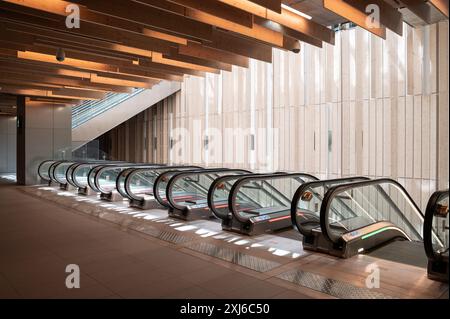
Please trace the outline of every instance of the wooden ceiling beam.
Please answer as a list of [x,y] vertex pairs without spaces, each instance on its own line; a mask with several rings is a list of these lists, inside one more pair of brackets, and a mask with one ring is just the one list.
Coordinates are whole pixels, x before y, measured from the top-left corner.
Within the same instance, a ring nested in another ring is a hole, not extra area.
[[[273,11],[276,12],[281,13],[282,8],[281,7],[282,0],[249,0],[252,2],[258,4],[258,5]],[[237,0],[233,0],[235,1]]]
[[165,57],[160,53],[155,52],[152,57],[152,62],[165,64],[166,65],[170,65],[179,67],[189,69],[205,72],[216,73],[220,73],[217,69],[209,67],[182,61],[176,60],[169,57]]
[[[169,53],[172,43],[167,39],[161,39],[160,33],[153,33],[140,25],[136,26],[132,31],[115,27],[110,24],[104,25],[87,21],[83,21],[83,28],[78,28],[66,29],[65,22],[66,13],[61,12],[53,13],[51,19],[46,19],[39,16],[39,14],[46,13],[37,8],[30,6],[22,6],[17,4],[1,1],[0,8],[4,10],[0,12],[0,16],[17,21],[26,25],[32,25],[51,29],[58,32],[62,32],[87,37],[93,39],[106,41],[131,47],[151,51],[157,51],[163,53]],[[131,24],[128,20],[124,22]],[[111,20],[111,17],[106,17]]]
[[144,57],[151,58],[152,51],[132,47],[110,42],[88,38],[63,32],[59,32],[41,27],[35,27],[31,25],[25,25],[22,23],[14,22],[10,22],[1,17],[1,12],[0,14],[0,25],[3,24],[5,30],[17,31],[22,33],[31,35],[36,37],[36,40],[43,39],[58,41],[62,43],[71,43],[77,45],[83,45],[83,47],[89,46],[95,48],[137,57]]
[[[211,41],[212,31],[212,26],[171,13],[167,11],[158,9],[150,6],[143,6],[142,4],[126,0],[110,0],[106,2],[103,0],[74,0],[70,2],[81,4],[87,8],[80,10],[81,19],[93,22],[101,20],[101,16],[105,15],[133,23],[137,23],[142,25],[172,32],[181,36],[189,36],[197,39],[201,41]],[[59,2],[68,3],[60,0],[46,0],[50,5],[54,4],[59,6]],[[37,0],[5,0],[8,1],[20,1],[30,2]],[[90,14],[88,18],[83,18],[83,13]],[[102,25],[109,22],[102,21]]]
[[[56,77],[74,78],[81,81],[89,81],[92,77],[93,74],[106,78],[110,78],[112,80],[123,81],[133,83],[140,83],[139,87],[145,87],[146,84],[154,84],[158,82],[158,80],[151,78],[144,78],[140,76],[133,76],[121,74],[98,72],[93,73],[76,69],[69,66],[63,66],[59,64],[46,64],[42,65],[41,62],[15,59],[4,59],[0,58],[0,67],[3,67],[24,70],[26,72],[30,72],[42,74],[47,74]],[[113,81],[110,85],[117,85]]]
[[290,37],[295,39],[312,45],[321,48],[322,46],[322,41],[318,39],[284,26],[276,22],[262,18],[258,16],[254,16],[254,22],[272,30],[280,32],[284,34],[285,36]]
[[76,99],[59,98],[51,97],[29,97],[29,101],[43,102],[52,103],[62,103],[68,105],[76,105],[81,102],[80,101]]
[[[50,86],[43,84],[29,83],[21,82],[23,83],[10,84],[6,84],[6,87],[13,87],[29,89],[36,90],[44,90],[49,92],[49,96],[54,96],[58,95],[63,96],[70,96],[79,98],[94,99],[99,99],[104,98],[106,93],[104,92],[95,91],[77,88],[70,88],[54,86]],[[6,81],[1,80],[0,83],[5,83]],[[2,87],[5,87],[4,84],[1,84]]]
[[[64,46],[62,44],[59,48],[63,48],[67,59],[70,58],[87,61],[119,66],[125,66],[132,65],[134,61],[139,60],[130,56],[124,56],[120,55],[115,57],[113,53],[109,54],[104,51],[93,51],[75,46],[69,45]],[[26,51],[31,51],[55,56],[59,45],[51,42],[42,41],[42,43],[37,43],[34,36],[31,36],[31,39],[27,39],[26,35],[13,31],[5,32],[0,33],[0,41],[6,41],[17,44],[16,46],[12,45],[7,46],[11,48],[15,47],[17,50]]]
[[188,42],[187,46],[180,46],[178,49],[178,54],[183,55],[199,58],[207,60],[211,60],[220,61],[220,62],[243,67],[248,67],[249,63],[248,57],[225,51],[213,48],[203,46],[197,43],[193,42]]
[[444,15],[448,18],[449,18],[449,1],[447,0],[429,0],[430,3],[438,10]]
[[214,60],[209,60],[196,57],[192,56],[184,55],[179,54],[177,48],[172,48],[171,54],[167,55],[163,55],[163,57],[178,61],[196,64],[196,65],[200,65],[216,69],[218,69],[227,71],[231,71],[232,67],[232,65],[231,64],[218,61]]
[[401,36],[403,31],[403,17],[401,13],[395,8],[391,6],[383,0],[368,0],[364,1],[358,0],[343,0],[351,6],[357,9],[361,12],[365,13],[368,5],[373,4],[378,6],[380,15],[379,16],[380,18],[378,22],[391,30]]
[[[106,83],[94,83],[89,79],[76,79],[64,76],[52,75],[45,73],[41,73],[27,69],[14,68],[10,68],[2,66],[2,62],[0,60],[0,72],[5,79],[13,79],[19,81],[31,81],[35,83],[41,83],[49,85],[55,85],[71,87],[77,87],[92,90],[108,92],[107,91],[125,93],[130,93],[132,89],[128,88],[135,85],[123,85],[121,86],[117,85],[119,82],[115,85],[111,84],[106,86]],[[138,82],[144,86],[150,88],[152,85]]]
[[343,0],[323,0],[323,7],[339,15],[348,20],[353,22],[359,26],[376,35],[386,40],[386,28],[382,25],[378,28],[372,26],[367,24],[367,13],[363,12],[352,6],[348,3]]
[[96,72],[121,73],[128,75],[159,79],[176,80],[180,80],[184,71],[188,71],[194,75],[203,75],[203,73],[196,71],[182,69],[171,66],[167,66],[150,62],[140,61],[147,68],[138,67],[134,65],[126,65],[114,66],[107,64],[73,58],[67,58],[61,62],[57,61],[54,55],[30,51],[23,51],[15,50],[14,54],[11,50],[0,49],[0,54],[3,54],[21,59],[29,60],[44,63],[48,63],[56,65],[61,65],[74,67],[81,70],[87,70]]
[[157,62],[146,60],[139,60],[139,65],[134,68],[151,71],[163,72],[167,72],[173,74],[177,74],[181,76],[184,74],[188,74],[196,76],[205,76],[205,72],[184,67],[167,64],[165,62],[162,58],[161,60],[155,59],[159,61]]
[[400,2],[404,4],[408,10],[409,10],[415,15],[423,21],[428,24],[432,24],[431,13],[431,7],[423,0],[400,0]]
[[[7,78],[3,78],[1,79],[0,80],[0,87],[3,86],[7,86],[22,87],[30,89],[47,90],[47,91],[51,90],[65,88],[62,86],[40,83],[25,81],[20,81],[12,79]],[[3,76],[3,72],[0,71],[0,76]]]
[[217,0],[238,8],[247,12],[253,13],[256,16],[276,22],[284,26],[305,34],[309,36],[334,45],[334,38],[335,36],[333,31],[324,26],[295,13],[283,8],[278,12],[268,9],[249,0]]
[[[201,11],[214,16],[245,27],[249,28],[253,28],[253,18],[252,14],[238,9],[234,7],[218,1],[211,0],[207,1],[189,0],[167,0],[170,2],[192,9]],[[159,3],[163,3],[163,1],[159,1]]]
[[256,59],[262,61],[272,63],[272,47],[261,43],[253,42],[243,38],[234,35],[228,32],[219,30],[214,30],[214,41],[210,44],[211,43],[206,43],[203,45],[212,47],[221,50],[226,51]]
[[94,92],[83,91],[79,90],[67,89],[58,89],[50,90],[40,89],[36,89],[32,87],[22,86],[6,85],[2,85],[0,91],[1,93],[5,93],[22,95],[31,96],[50,97],[65,98],[83,100],[97,100],[103,98],[105,94],[98,94]]
[[[271,29],[258,24],[253,24],[252,14],[219,1],[211,0],[207,1],[185,0],[167,0],[180,6],[177,10],[178,13],[182,12],[185,17],[229,31],[234,32],[240,35],[283,49],[291,51],[297,51],[300,45],[290,39],[286,39],[283,34]],[[153,6],[161,8],[167,7],[167,1],[159,1],[156,3],[152,3]],[[247,23],[241,23],[235,20],[240,20],[242,15],[247,15],[244,19]]]

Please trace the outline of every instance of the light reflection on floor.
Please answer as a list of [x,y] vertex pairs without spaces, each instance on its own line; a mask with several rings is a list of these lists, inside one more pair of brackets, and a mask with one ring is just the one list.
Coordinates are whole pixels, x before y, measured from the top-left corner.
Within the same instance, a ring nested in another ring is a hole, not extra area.
[[14,173],[4,173],[0,174],[0,179],[2,179],[12,182],[17,182],[16,174]]
[[[79,195],[73,191],[63,191],[56,187],[35,187],[36,190],[45,191],[57,196],[61,197],[63,201],[67,201],[68,206],[72,206],[71,203],[76,202],[85,203],[90,206],[95,206],[121,214],[125,214],[143,222],[148,221],[165,224],[171,227],[178,232],[183,232],[203,238],[211,238],[233,244],[240,247],[248,250],[253,249],[263,250],[275,256],[298,258],[306,254],[303,250],[301,241],[294,239],[284,237],[277,234],[266,234],[252,237],[229,232],[222,230],[220,222],[216,220],[206,220],[184,221],[168,217],[166,209],[157,209],[141,210],[128,207],[128,201],[122,201],[109,202],[100,200],[98,195],[91,195],[89,196]],[[81,206],[76,209],[84,210]],[[295,232],[295,230],[289,230],[289,232]]]

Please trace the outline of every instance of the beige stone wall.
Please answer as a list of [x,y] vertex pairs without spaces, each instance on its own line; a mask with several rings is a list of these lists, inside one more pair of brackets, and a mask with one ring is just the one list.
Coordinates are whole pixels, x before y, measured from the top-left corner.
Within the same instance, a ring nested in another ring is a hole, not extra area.
[[[143,137],[134,154],[147,154],[135,159],[164,163],[177,163],[248,168],[257,171],[298,171],[313,174],[321,178],[361,175],[373,178],[390,177],[404,185],[420,206],[424,208],[430,195],[434,190],[448,187],[448,116],[448,22],[414,29],[405,24],[403,38],[389,31],[385,41],[359,28],[337,33],[335,46],[325,44],[321,50],[303,43],[300,55],[274,49],[273,64],[252,61],[248,69],[233,67],[233,71],[219,74],[208,74],[206,78],[186,77],[180,92],[145,112],[139,131],[147,130],[147,150],[142,150]],[[157,148],[153,145],[155,134]],[[208,135],[208,147],[204,136]]]

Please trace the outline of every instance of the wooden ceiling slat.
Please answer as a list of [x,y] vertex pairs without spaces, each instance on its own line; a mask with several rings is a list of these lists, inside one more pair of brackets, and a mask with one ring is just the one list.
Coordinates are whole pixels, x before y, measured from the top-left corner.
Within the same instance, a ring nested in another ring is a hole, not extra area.
[[[183,12],[186,17],[230,31],[265,43],[285,50],[298,51],[299,44],[295,43],[289,39],[286,39],[279,31],[267,28],[260,24],[254,24],[251,13],[245,11],[221,2],[213,0],[207,1],[185,0],[167,0],[185,7],[180,7],[177,11],[178,13]],[[152,3],[153,6],[163,8],[167,6],[166,1],[159,1],[156,3]],[[240,20],[239,15],[248,15],[248,23],[241,23],[235,20]]]
[[386,30],[384,26],[380,25],[380,27],[378,28],[366,25],[367,18],[367,14],[358,10],[343,0],[323,0],[324,9],[325,8],[353,22],[359,26],[376,35],[384,39],[386,38]]
[[55,85],[76,87],[85,88],[93,90],[104,91],[110,91],[126,93],[131,91],[127,86],[117,86],[91,83],[89,79],[78,80],[76,79],[59,76],[51,75],[35,72],[30,72],[29,70],[6,68],[2,66],[0,61],[0,73],[2,74],[2,78],[7,79],[11,79],[19,81],[28,81],[36,83],[41,83],[49,85]]
[[16,94],[30,96],[53,97],[77,99],[82,100],[97,100],[102,98],[106,95],[101,94],[91,91],[67,89],[52,89],[54,90],[37,89],[30,87],[26,86],[2,85],[0,92],[5,93]]
[[400,0],[406,7],[418,17],[425,22],[425,23],[430,24],[432,23],[431,14],[431,9],[429,5],[423,0]]
[[[210,0],[206,1],[188,0],[168,0],[168,1],[188,8],[193,9],[199,10],[212,15],[229,21],[245,27],[252,28],[253,22],[252,14],[238,9],[234,7],[218,1]],[[163,3],[163,0],[158,2]]]
[[447,0],[429,0],[430,3],[444,15],[448,18],[449,18],[449,1]]
[[322,25],[294,13],[286,9],[282,8],[280,12],[276,12],[265,8],[248,0],[218,0],[220,1],[252,13],[256,16],[273,21],[309,36],[334,45],[334,32],[326,27]]
[[161,60],[159,62],[155,62],[147,60],[139,60],[139,64],[138,68],[140,69],[152,71],[166,72],[179,75],[188,74],[198,76],[203,76],[205,75],[204,71],[200,71],[186,68],[187,67],[182,67],[165,64],[163,64]]
[[[86,83],[86,86],[98,86],[103,87],[103,85],[114,86],[120,88],[125,86],[132,87],[150,88],[159,81],[155,79],[146,78],[139,76],[132,76],[123,74],[99,72],[92,73],[76,70],[66,66],[50,64],[50,63],[44,66],[40,63],[38,64],[34,61],[23,61],[19,60],[13,61],[0,60],[0,68],[7,68],[28,73],[36,74],[40,76],[44,75],[53,76],[57,81],[60,77],[69,78],[76,78],[76,80]],[[167,76],[172,80],[179,80],[179,77],[175,77]],[[159,76],[161,74],[155,74]],[[116,89],[112,89],[113,92]]]
[[[106,15],[134,23],[138,23],[143,25],[173,32],[182,36],[185,35],[204,41],[211,41],[212,29],[210,25],[199,22],[162,10],[148,6],[143,6],[142,4],[125,0],[111,0],[107,1],[101,0],[79,0],[71,2],[83,4],[90,10],[86,10],[89,14],[88,18],[83,17],[83,12],[80,19],[88,19],[92,22],[101,20],[101,15]],[[63,2],[56,0],[46,0],[52,2]],[[102,20],[102,25],[106,22]],[[9,1],[18,1],[16,0],[6,0]],[[21,0],[24,1],[33,1],[31,0]]]
[[275,12],[281,13],[281,0],[249,0],[259,5]]
[[262,61],[272,63],[272,47],[260,43],[248,41],[247,39],[241,38],[234,35],[225,31],[218,30],[214,30],[214,39],[213,43],[206,43],[203,45],[212,47],[220,50],[232,52],[236,54],[245,56],[256,59]]
[[380,10],[380,20],[378,22],[396,33],[401,36],[403,32],[403,18],[401,13],[395,8],[391,6],[383,0],[368,0],[364,1],[358,0],[343,0],[347,3],[353,7],[364,13],[366,12],[366,7],[370,4],[377,5]]
[[203,66],[187,62],[175,60],[165,57],[160,53],[155,52],[152,58],[152,62],[159,63],[161,63],[169,65],[177,66],[189,69],[213,73],[220,73],[217,69],[205,66]]
[[194,64],[206,66],[211,68],[223,70],[227,71],[231,71],[232,67],[232,65],[227,63],[222,62],[213,60],[202,59],[197,57],[184,55],[179,54],[177,48],[173,48],[170,54],[168,55],[163,55],[163,57],[183,62],[192,63]]
[[316,38],[307,35],[290,28],[284,26],[276,22],[262,18],[258,16],[254,16],[254,22],[258,24],[262,25],[266,27],[282,33],[287,36],[295,39],[312,45],[321,48],[322,46],[322,41]]
[[95,73],[104,72],[113,74],[124,73],[124,75],[136,76],[140,77],[181,81],[180,73],[174,74],[169,74],[160,70],[145,70],[140,68],[122,67],[114,67],[106,64],[74,59],[68,59],[66,58],[64,62],[58,62],[53,56],[39,53],[13,50],[0,49],[0,55],[3,54],[7,56],[19,58],[46,64],[51,64],[61,66],[69,66],[74,67],[78,70],[85,70],[94,71]]
[[[54,19],[48,20],[37,16],[41,11],[32,7],[23,6],[16,4],[4,2],[0,2],[0,12],[0,16],[21,22],[26,25],[33,25],[51,29],[60,32],[64,32],[94,39],[101,40],[124,45],[144,50],[155,51],[163,53],[169,53],[172,42],[167,40],[163,40],[158,37],[153,37],[152,32],[146,32],[146,29],[140,26],[133,31],[122,29],[113,26],[108,21],[112,19],[111,17],[104,23],[109,23],[109,25],[100,24],[95,22],[83,21],[83,27],[67,29],[65,25],[65,13],[59,11],[53,14]],[[132,22],[124,21],[131,25]],[[140,33],[141,31],[147,34]]]
[[70,43],[78,45],[88,46],[113,52],[117,52],[129,55],[145,57],[151,57],[152,51],[131,47],[105,41],[93,39],[67,33],[55,31],[40,27],[35,27],[31,25],[24,25],[20,23],[7,21],[0,17],[0,27],[2,23],[6,30],[11,30],[20,32],[24,34],[34,35],[39,39],[51,39],[54,41],[60,41],[63,43]]
[[248,57],[225,51],[212,48],[206,47],[194,42],[188,42],[187,46],[180,46],[178,49],[178,54],[201,58],[208,60],[214,60],[229,64],[236,65],[243,67],[248,67],[249,63]]

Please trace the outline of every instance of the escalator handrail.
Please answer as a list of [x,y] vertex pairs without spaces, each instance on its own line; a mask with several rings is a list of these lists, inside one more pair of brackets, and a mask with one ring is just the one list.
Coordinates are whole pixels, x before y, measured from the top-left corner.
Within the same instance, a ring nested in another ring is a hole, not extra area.
[[[337,185],[330,188],[326,193],[322,202],[320,213],[320,224],[322,233],[325,239],[329,241],[334,244],[338,244],[341,236],[336,236],[332,235],[331,228],[329,224],[329,217],[330,205],[336,194],[354,188],[374,185],[380,188],[379,184],[383,184],[385,183],[392,184],[399,189],[408,200],[418,214],[418,217],[424,221],[424,216],[420,209],[406,190],[400,183],[392,179],[386,178],[380,178],[367,181],[343,184],[344,185]],[[403,213],[399,210],[395,203],[391,201],[394,205],[396,210],[404,217]],[[410,225],[411,229],[416,230],[409,222],[406,218],[403,218],[404,221]],[[388,196],[381,188],[383,197]]]
[[[67,161],[63,163],[59,163],[59,164],[55,166],[54,171],[54,175],[56,182],[57,182],[61,185],[67,184],[67,174],[66,176],[67,171],[72,165],[80,163],[76,161]],[[59,179],[55,172],[56,172],[60,165],[65,165],[63,164],[68,165],[63,172],[64,179]]]
[[[217,169],[211,169],[213,170],[206,169],[197,171],[183,172],[178,173],[173,176],[169,181],[166,187],[166,195],[168,202],[171,207],[175,209],[184,210],[187,206],[182,206],[175,202],[172,195],[173,188],[175,184],[179,179],[193,175],[197,176],[225,172],[230,173],[237,172],[241,172],[245,174],[250,173],[250,171],[242,169],[237,169],[219,168]],[[210,186],[208,189],[204,189],[205,192],[208,193]],[[213,182],[217,178],[212,178]],[[236,174],[239,175],[241,174]]]
[[98,172],[104,168],[113,166],[115,167],[125,165],[131,165],[132,163],[125,162],[122,162],[118,163],[112,163],[100,164],[96,166],[93,167],[89,172],[87,177],[88,185],[91,189],[100,194],[101,190],[97,188],[97,186],[95,182],[96,178]]
[[[310,235],[297,223],[297,218],[296,216],[298,208],[297,207],[298,203],[304,192],[311,188],[315,186],[326,186],[326,184],[331,184],[333,183],[344,182],[338,185],[344,184],[347,180],[349,183],[360,180],[370,180],[370,178],[362,176],[356,176],[354,177],[348,177],[340,178],[325,180],[314,181],[305,183],[299,186],[299,187],[294,194],[291,205],[291,216],[292,224],[295,225],[298,230],[302,235],[306,236]],[[323,198],[321,204],[321,206],[323,202]]]
[[[261,173],[250,173],[252,174],[232,175],[228,175],[222,176],[214,180],[210,187],[208,191],[207,200],[208,206],[214,216],[220,219],[224,220],[228,218],[228,213],[226,216],[222,215],[218,210],[217,212],[214,201],[214,194],[217,188],[217,185],[221,183],[226,183],[227,181],[235,179],[236,181],[244,177],[261,175]],[[229,193],[232,190],[230,189]]]
[[[155,198],[158,202],[161,205],[167,208],[171,208],[171,207],[168,202],[163,200],[159,193],[159,185],[162,180],[165,176],[165,175],[169,175],[173,174],[174,175],[179,172],[184,172],[197,171],[200,169],[186,170],[182,170],[177,169],[173,170],[169,170],[164,172],[157,176],[153,185],[153,194]],[[166,188],[162,189],[166,192],[167,190],[167,186],[166,184]],[[167,198],[167,192],[166,195],[166,200]],[[170,178],[168,182],[167,180],[167,184],[170,180]]]
[[[137,174],[144,172],[150,172],[148,171],[154,172],[171,170],[176,169],[188,168],[197,169],[201,169],[201,167],[197,166],[176,165],[174,166],[168,166],[156,167],[151,169],[147,168],[131,168],[127,170],[131,170],[130,171],[125,178],[124,183],[124,189],[126,194],[124,197],[138,201],[144,200],[144,198],[140,196],[136,196],[131,190],[130,185],[132,177]],[[118,186],[120,175],[125,174],[123,170],[119,175],[116,181],[116,186],[117,190],[120,190]],[[155,180],[156,183],[156,177]]]
[[[46,160],[42,162],[41,162],[38,167],[38,176],[43,180],[49,182],[51,181],[51,179],[48,171],[50,167],[56,160]],[[46,164],[47,163],[53,163],[51,164],[50,164],[48,169],[47,170],[48,178],[42,176],[41,171],[42,166]]]
[[92,164],[82,163],[78,163],[73,169],[71,173],[71,180],[73,184],[72,185],[78,188],[84,187],[86,186],[81,186],[78,182],[76,178],[76,173],[78,168],[84,165],[90,165]]
[[[427,257],[432,260],[439,260],[442,256],[434,250],[433,243],[433,219],[435,211],[436,205],[441,199],[449,196],[449,189],[445,190],[435,191],[431,196],[427,204],[425,215],[423,228],[423,232],[424,246]],[[443,243],[439,243],[442,245],[443,247]]]
[[[267,181],[267,179],[274,180],[272,179],[291,178],[297,178],[306,177],[313,180],[319,180],[318,178],[310,174],[302,173],[274,173],[270,174],[264,174],[256,176],[243,177],[234,183],[231,189],[228,200],[228,206],[232,214],[238,221],[242,223],[246,223],[250,218],[243,218],[235,209],[236,200],[237,194],[239,190],[242,185],[248,183],[248,181],[256,181],[258,180]],[[275,191],[276,191],[277,195],[286,198],[288,202],[292,201],[274,187],[272,186]]]
[[99,170],[103,167],[114,165],[116,164],[99,164],[101,165],[94,166],[89,172],[87,177],[88,185],[92,190],[96,192],[100,192],[100,191],[95,184],[95,176],[98,171]]
[[50,165],[48,169],[48,173],[50,180],[51,183],[56,182],[56,181],[53,175],[56,164],[57,165],[61,162],[63,161],[56,161]]
[[[116,190],[122,197],[131,199],[130,198],[126,192],[126,181],[128,176],[135,170],[137,170],[134,168],[127,168],[119,173],[116,179]],[[124,177],[123,184],[123,190],[122,188],[121,181]]]
[[[78,169],[84,166],[92,166],[89,171],[95,167],[101,165],[110,165],[121,163],[123,162],[118,161],[107,161],[99,160],[101,161],[97,161],[83,162],[77,164],[79,165],[74,166],[72,171],[71,174],[71,180],[73,183],[72,185],[78,188],[83,188],[89,186],[89,182],[85,185],[81,185],[77,180],[77,173]],[[88,171],[87,177],[86,175],[87,181],[89,176],[89,172]]]
[[61,183],[57,178],[55,174],[55,172],[58,166],[65,163],[69,162],[73,162],[72,161],[66,160],[62,160],[54,163],[49,167],[49,175],[51,179],[52,182]]
[[76,162],[69,166],[65,173],[66,177],[66,182],[72,186],[76,187],[76,186],[72,178],[73,176],[72,174],[76,167],[84,163],[80,163]]
[[114,183],[114,185],[113,190],[109,190],[109,191],[102,190],[102,186],[100,184],[100,176],[105,170],[110,169],[120,169],[119,173],[125,169],[136,167],[149,167],[147,168],[158,167],[162,165],[160,164],[154,164],[150,163],[146,164],[140,163],[131,163],[133,164],[116,165],[103,167],[96,172],[94,178],[94,182],[97,188],[103,195],[111,194],[115,188],[117,177]]
[[[216,190],[219,183],[227,183],[227,181],[234,180],[233,184],[238,180],[244,177],[257,176],[263,175],[284,174],[288,174],[285,172],[276,172],[272,173],[255,173],[239,175],[228,175],[217,178],[211,185],[208,191],[208,206],[216,217],[223,220],[226,220],[230,218],[231,211],[228,205],[228,199],[227,202],[228,213],[225,215],[221,214],[218,210],[217,212],[214,201],[214,195]],[[272,185],[263,181],[264,185],[265,184],[275,192],[278,192]],[[250,201],[256,204],[258,203],[244,194],[245,197]],[[270,195],[265,188],[263,190],[266,194]],[[228,192],[230,195],[231,191],[231,187]]]

